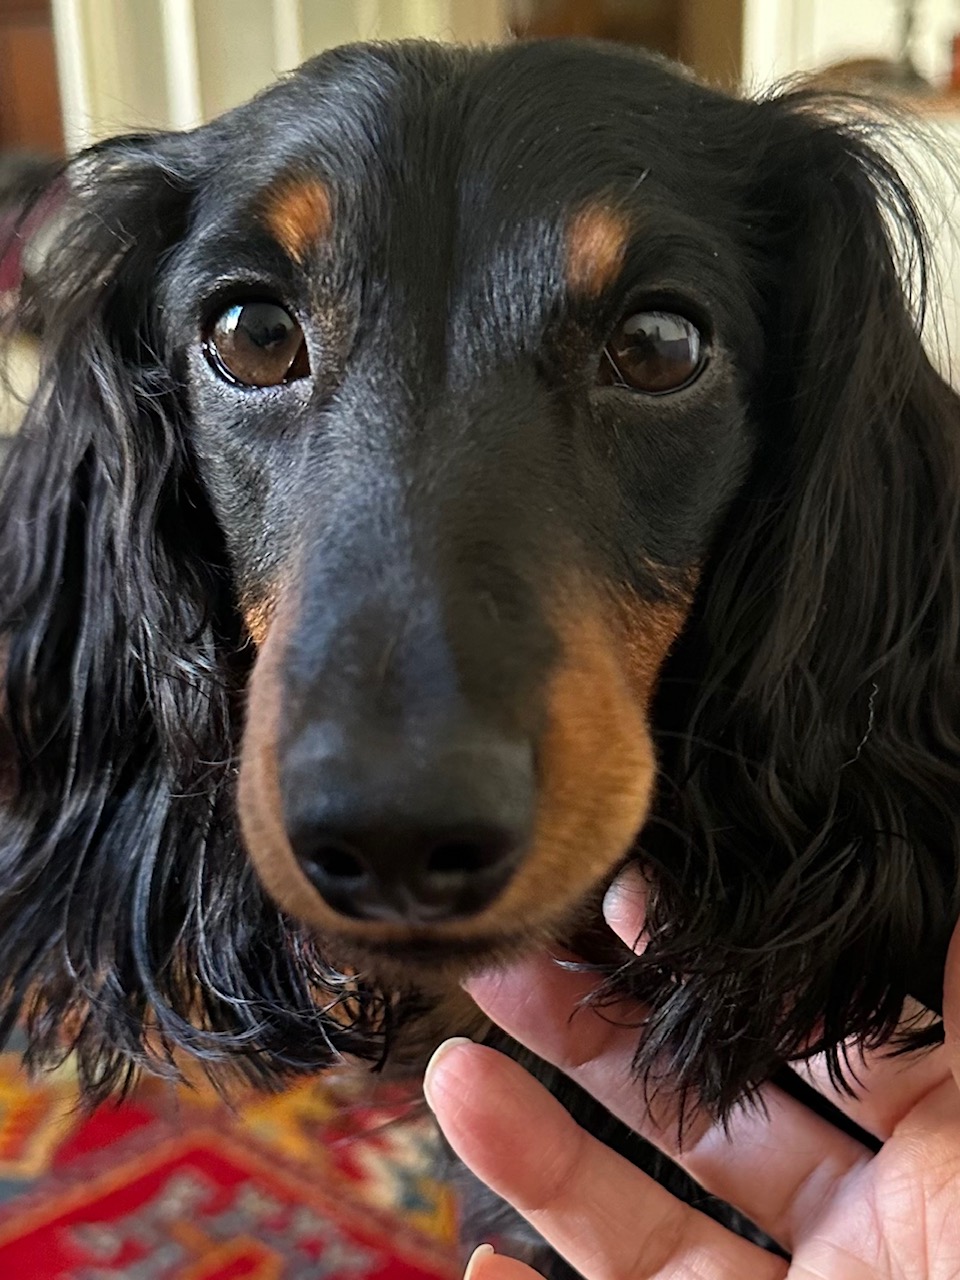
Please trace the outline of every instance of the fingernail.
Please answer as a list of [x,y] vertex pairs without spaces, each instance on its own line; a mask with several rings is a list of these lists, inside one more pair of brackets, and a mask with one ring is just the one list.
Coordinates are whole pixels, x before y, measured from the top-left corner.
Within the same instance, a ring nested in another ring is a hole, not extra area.
[[463,1276],[463,1280],[472,1280],[474,1271],[478,1262],[482,1257],[493,1256],[495,1252],[494,1247],[488,1243],[483,1243],[476,1247],[472,1253],[467,1263]]
[[633,868],[629,868],[618,875],[608,888],[602,902],[605,917],[611,909],[622,910],[625,905],[642,905],[646,897],[647,885],[640,873]]
[[434,1052],[429,1060],[424,1074],[423,1089],[426,1100],[431,1109],[435,1110],[433,1099],[431,1095],[435,1073],[438,1065],[451,1049],[459,1045],[474,1043],[468,1037],[453,1037],[442,1042]]
[[648,890],[648,886],[639,872],[633,869],[627,869],[608,888],[603,901],[603,915],[609,926],[630,945],[636,939],[625,937],[628,932],[638,936],[642,932],[644,911]]
[[461,983],[462,988],[471,996],[476,989],[487,994],[497,991],[510,971],[499,969],[485,969],[479,972],[469,974]]

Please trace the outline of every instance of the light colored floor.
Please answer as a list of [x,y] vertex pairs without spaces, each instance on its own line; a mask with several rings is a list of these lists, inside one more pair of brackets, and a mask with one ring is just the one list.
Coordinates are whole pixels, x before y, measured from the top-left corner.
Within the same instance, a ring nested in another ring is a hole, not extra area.
[[36,346],[32,340],[16,336],[4,351],[0,368],[0,435],[9,435],[16,431],[22,416],[25,403],[31,396],[36,383],[37,369]]

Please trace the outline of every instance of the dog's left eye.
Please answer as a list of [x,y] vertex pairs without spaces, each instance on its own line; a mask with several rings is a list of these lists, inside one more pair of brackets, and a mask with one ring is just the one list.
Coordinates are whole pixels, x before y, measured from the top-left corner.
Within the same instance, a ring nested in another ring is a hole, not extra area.
[[215,371],[228,381],[250,387],[274,386],[310,376],[309,360],[302,327],[286,309],[273,301],[252,300],[231,305],[217,315],[204,331],[203,346],[208,359]]
[[648,311],[630,314],[620,322],[604,350],[597,380],[606,385],[618,385],[652,395],[661,395],[680,390],[694,381],[703,369],[706,359],[702,335],[694,322],[681,315],[664,311]]

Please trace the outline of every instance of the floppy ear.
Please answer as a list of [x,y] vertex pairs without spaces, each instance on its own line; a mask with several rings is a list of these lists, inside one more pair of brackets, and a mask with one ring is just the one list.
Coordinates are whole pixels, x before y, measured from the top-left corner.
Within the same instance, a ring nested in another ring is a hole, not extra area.
[[[892,1035],[908,993],[938,1008],[946,948],[960,905],[960,401],[928,362],[917,333],[926,285],[926,250],[920,219],[901,178],[870,144],[867,116],[800,93],[754,106],[756,135],[767,139],[746,224],[761,272],[768,354],[762,385],[755,389],[758,460],[705,571],[699,604],[685,643],[666,672],[658,708],[663,766],[670,783],[640,847],[657,883],[648,919],[651,943],[632,975],[635,988],[655,1005],[637,1067],[661,1072],[667,1053],[673,1073],[720,1112],[789,1057],[825,1047],[840,1070],[839,1042],[852,1033],[877,1041]],[[918,281],[917,306],[910,306],[903,281]]]
[[46,344],[40,387],[12,451],[0,494],[0,649],[5,661],[5,692],[0,704],[0,740],[8,760],[0,819],[0,1034],[25,1019],[34,1061],[53,1059],[75,1043],[83,1082],[95,1094],[125,1082],[138,1062],[160,1067],[178,1045],[210,1061],[231,1053],[249,1074],[315,1068],[330,1061],[337,1045],[362,1049],[363,1020],[333,1032],[317,1014],[318,988],[328,971],[263,896],[241,850],[232,815],[240,700],[247,661],[221,538],[194,468],[173,357],[167,351],[156,300],[159,275],[189,223],[193,190],[201,180],[195,139],[173,136],[122,139],[82,156],[74,172],[74,202],[41,286]]

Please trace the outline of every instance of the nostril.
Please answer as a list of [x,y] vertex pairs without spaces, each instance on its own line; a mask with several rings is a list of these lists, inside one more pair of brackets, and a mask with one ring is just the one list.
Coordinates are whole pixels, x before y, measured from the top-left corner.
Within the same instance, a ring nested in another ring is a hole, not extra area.
[[463,873],[470,873],[482,869],[484,862],[481,851],[476,847],[468,843],[461,841],[446,843],[432,850],[427,858],[426,870],[429,875],[437,875]]
[[328,842],[321,844],[310,852],[308,859],[317,872],[331,881],[337,881],[345,888],[361,883],[368,874],[367,868],[359,856],[347,847]]

